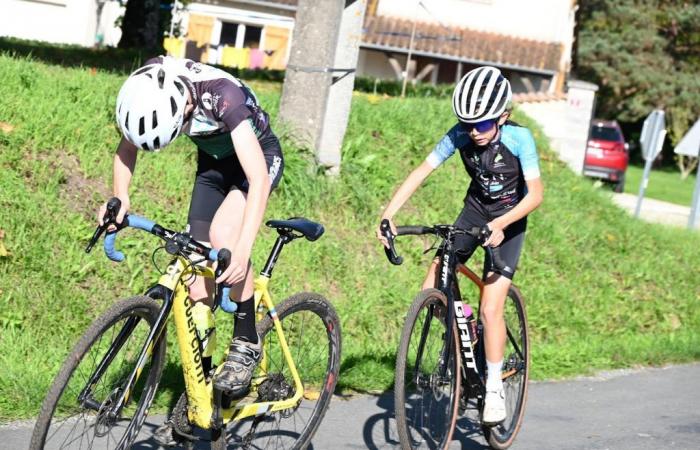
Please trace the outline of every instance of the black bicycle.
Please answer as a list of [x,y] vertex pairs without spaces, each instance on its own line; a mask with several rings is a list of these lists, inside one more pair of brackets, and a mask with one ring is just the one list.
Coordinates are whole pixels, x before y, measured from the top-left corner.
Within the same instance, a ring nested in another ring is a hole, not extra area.
[[[482,291],[485,283],[472,271],[458,262],[454,245],[455,237],[462,234],[473,236],[483,243],[491,233],[487,227],[466,230],[447,225],[397,227],[397,235],[392,234],[388,220],[381,222],[381,230],[389,245],[385,252],[393,265],[400,265],[404,260],[395,252],[394,241],[395,236],[432,234],[442,239],[442,252],[439,260],[436,287],[423,290],[415,298],[406,317],[397,354],[395,377],[395,412],[400,443],[403,449],[443,449],[449,446],[458,416],[464,415],[481,429],[489,445],[496,449],[507,449],[513,442],[522,422],[527,394],[529,367],[529,343],[524,299],[516,287],[511,285],[505,304],[505,316],[507,337],[502,375],[506,397],[506,421],[492,427],[481,422],[485,395],[486,363],[482,326],[478,313],[462,300],[459,287],[458,275],[464,276]],[[494,270],[501,273],[512,271],[503,261],[497,248],[485,247]]]

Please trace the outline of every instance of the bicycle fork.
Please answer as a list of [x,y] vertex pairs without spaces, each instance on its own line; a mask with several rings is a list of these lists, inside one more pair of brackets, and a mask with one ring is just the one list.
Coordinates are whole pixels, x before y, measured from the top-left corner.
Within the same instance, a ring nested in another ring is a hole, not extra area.
[[106,412],[110,418],[115,419],[120,415],[121,411],[130,399],[132,389],[137,382],[143,368],[152,354],[154,348],[157,344],[165,327],[172,304],[172,292],[160,285],[156,285],[148,290],[145,295],[154,299],[163,299],[165,305],[161,310],[147,338],[144,342],[135,367],[124,384],[114,393],[119,395],[115,398],[108,398],[99,404],[91,395],[92,391],[104,374],[141,319],[132,316],[128,319],[91,375],[82,391],[78,396],[78,402],[82,405],[93,410]]

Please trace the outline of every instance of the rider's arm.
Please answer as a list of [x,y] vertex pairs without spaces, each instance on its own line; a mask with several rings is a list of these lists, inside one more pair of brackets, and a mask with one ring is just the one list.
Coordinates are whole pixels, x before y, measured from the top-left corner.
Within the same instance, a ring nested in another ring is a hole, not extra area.
[[387,219],[391,220],[396,213],[413,194],[426,178],[432,173],[434,169],[428,161],[425,161],[411,172],[396,192],[382,214],[382,219]]
[[245,119],[230,133],[238,159],[249,183],[248,193],[244,211],[242,227],[239,239],[232,250],[232,254],[249,259],[252,251],[254,241],[256,237],[265,212],[267,201],[271,188],[267,167],[259,142],[249,121]]
[[455,125],[449,130],[437,144],[422,164],[415,169],[406,179],[394,195],[392,199],[382,215],[382,219],[392,219],[394,215],[411,196],[428,176],[437,168],[455,153],[456,146],[461,143],[464,137],[464,133],[460,133],[461,129],[459,125]]
[[[137,147],[130,143],[126,138],[122,137],[115,153],[113,164],[113,195],[121,200],[121,208],[117,216],[117,223],[121,223],[130,206],[128,190],[135,167],[138,151]],[[106,204],[103,204],[98,214],[98,220],[101,226],[103,224],[102,219],[106,209]]]
[[504,229],[511,224],[521,219],[529,214],[537,208],[543,202],[543,184],[540,177],[527,180],[526,179],[527,193],[517,205],[507,213],[499,217],[490,223],[498,226],[500,229]]
[[543,199],[543,185],[541,179],[539,167],[539,160],[534,139],[530,131],[526,127],[511,128],[513,143],[514,155],[518,158],[526,185],[526,194],[514,208],[491,222],[487,225],[493,231],[491,235],[483,245],[496,246],[500,245],[504,237],[503,230],[513,223],[523,218],[536,209],[541,203]]

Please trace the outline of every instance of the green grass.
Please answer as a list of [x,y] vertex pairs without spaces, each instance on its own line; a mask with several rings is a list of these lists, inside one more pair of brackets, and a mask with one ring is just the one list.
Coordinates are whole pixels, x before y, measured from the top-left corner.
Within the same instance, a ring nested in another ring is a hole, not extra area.
[[[112,157],[119,136],[113,124],[113,107],[123,75],[76,68],[69,69],[0,54],[0,121],[14,128],[0,133],[0,228],[5,231],[4,244],[12,254],[0,258],[0,420],[34,416],[56,371],[72,345],[89,323],[115,300],[143,292],[157,277],[149,256],[157,244],[155,238],[132,230],[124,232],[119,243],[128,257],[121,265],[109,262],[99,250],[87,255],[82,249],[93,230],[96,207],[110,194]],[[570,376],[602,369],[700,359],[700,268],[698,253],[700,234],[632,220],[588,181],[573,174],[553,156],[540,130],[535,128],[545,186],[545,202],[530,218],[528,236],[516,280],[527,300],[532,342],[532,374],[535,379]],[[453,122],[448,100],[380,98],[356,93],[343,150],[342,174],[335,180],[318,174],[308,151],[294,147],[281,132],[286,164],[283,181],[271,199],[266,218],[300,215],[322,222],[328,232],[317,242],[298,241],[283,250],[270,288],[278,300],[300,290],[318,291],[331,299],[340,314],[343,330],[343,358],[339,383],[340,390],[379,391],[391,388],[395,352],[404,315],[421,282],[430,257],[421,255],[424,242],[416,238],[401,239],[398,246],[406,261],[402,267],[391,267],[374,237],[378,217],[398,184],[424,157]],[[131,192],[132,210],[175,230],[184,227],[195,166],[194,146],[184,137],[161,153],[140,155]],[[459,212],[469,179],[456,156],[431,177],[397,217],[399,224],[451,223]],[[183,388],[173,344],[157,406],[167,406]],[[281,85],[257,82],[253,84],[277,131],[283,130],[275,121]],[[260,268],[276,235],[263,228],[255,247],[254,262]],[[228,334],[231,318],[218,317],[222,337]],[[528,119],[516,113],[517,120],[533,125]]]
[[[693,191],[695,188],[696,178],[695,171],[684,180],[681,179],[680,172],[674,168],[666,168],[662,169],[653,169],[650,173],[648,185],[645,191],[645,198],[651,198],[681,205],[687,206],[691,206]],[[644,169],[642,166],[636,166],[630,165],[627,170],[626,177],[625,192],[631,194],[638,195]]]

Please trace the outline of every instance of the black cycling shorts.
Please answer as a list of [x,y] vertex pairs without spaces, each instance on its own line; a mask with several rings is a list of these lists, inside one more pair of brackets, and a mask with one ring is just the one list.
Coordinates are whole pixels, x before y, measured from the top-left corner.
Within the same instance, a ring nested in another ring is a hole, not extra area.
[[[513,275],[498,272],[506,278],[512,279],[515,273],[520,255],[523,246],[527,224],[527,218],[525,217],[507,227],[504,231],[504,240],[499,246],[501,257],[508,266],[513,268]],[[492,221],[495,217],[490,218],[473,205],[473,202],[467,202],[464,208],[459,215],[454,224],[457,228],[468,229],[475,227],[481,227]],[[456,255],[460,263],[464,264],[472,255],[479,245],[479,241],[474,237],[467,235],[459,235],[455,237]],[[486,253],[483,270],[482,279],[485,280],[488,273],[496,270],[492,268],[490,259]],[[440,256],[443,248],[439,248],[436,256]]]
[[[235,154],[223,159],[216,159],[198,148],[198,160],[197,169],[188,216],[189,232],[194,239],[200,241],[209,241],[209,229],[215,214],[230,191],[237,190],[247,193],[249,186],[248,181],[238,159]],[[278,185],[281,179],[284,167],[284,162],[278,138],[270,132],[259,140],[267,166],[272,190]]]

